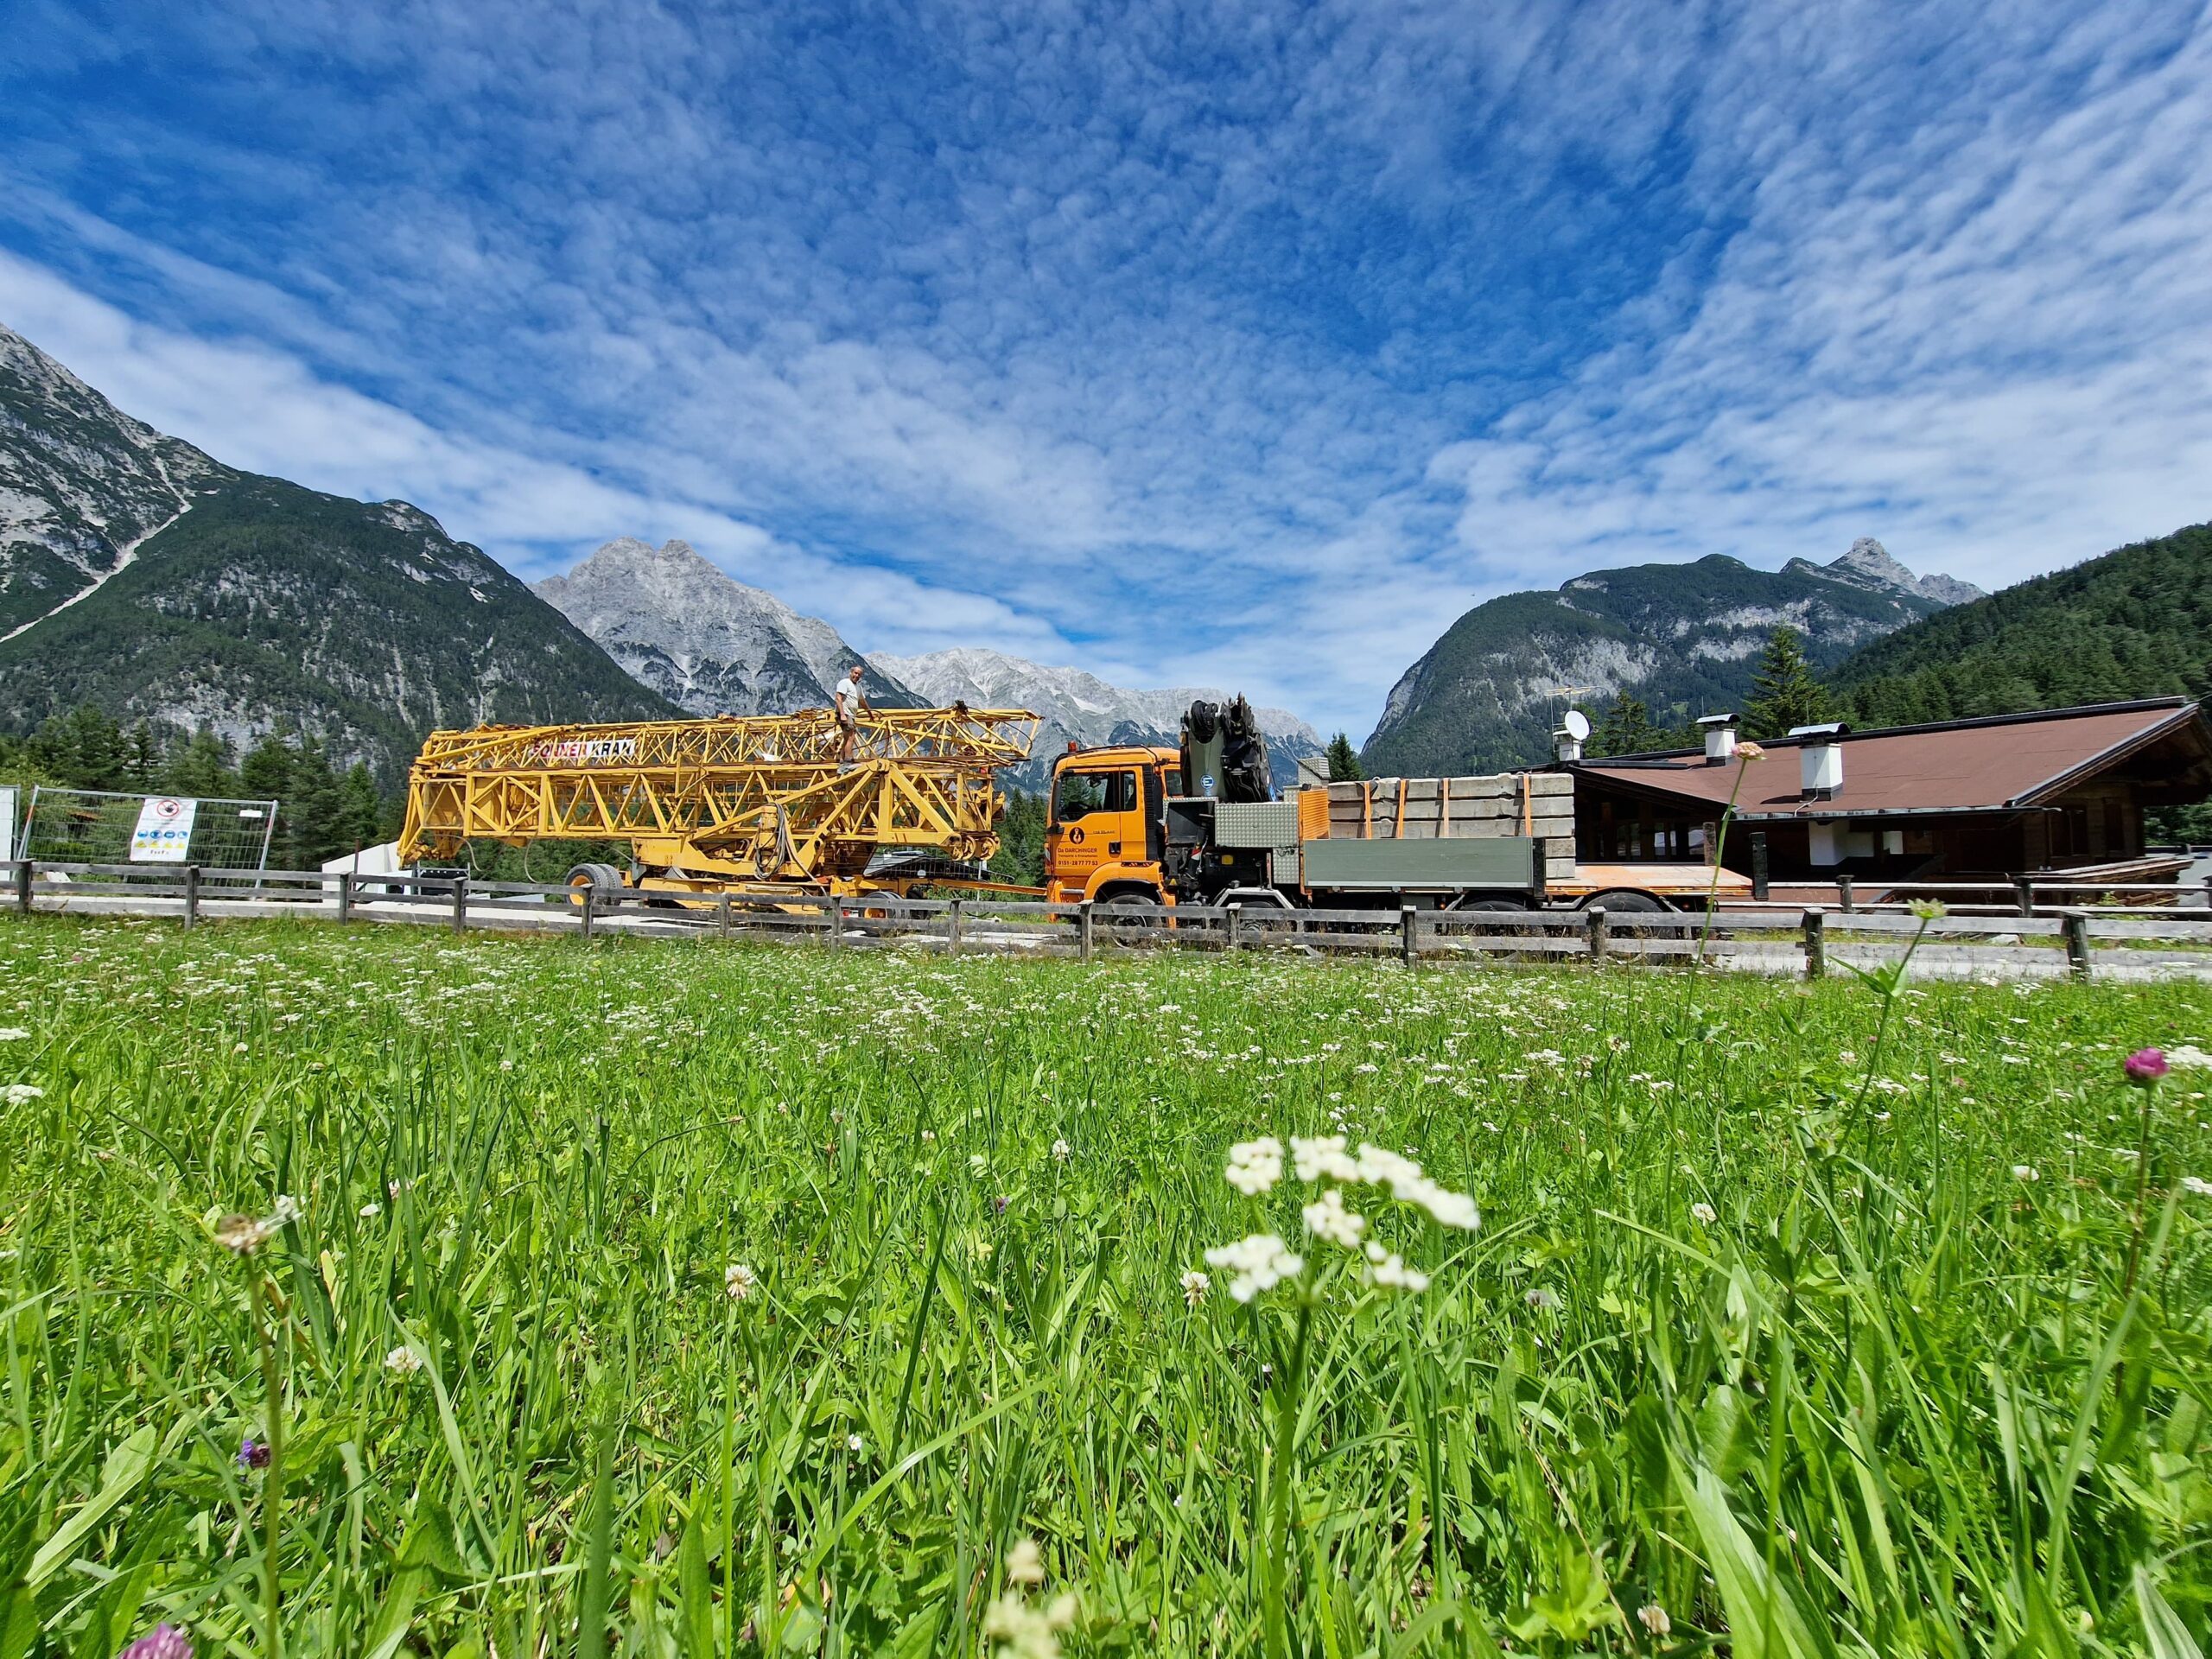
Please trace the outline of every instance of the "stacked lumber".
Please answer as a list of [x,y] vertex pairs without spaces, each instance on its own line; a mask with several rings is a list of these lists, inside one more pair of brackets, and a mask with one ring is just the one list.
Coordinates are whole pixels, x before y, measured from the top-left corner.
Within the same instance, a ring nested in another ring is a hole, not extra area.
[[1329,837],[1421,839],[1526,836],[1547,840],[1548,879],[1567,880],[1573,874],[1574,843],[1573,785],[1571,777],[1561,773],[1528,772],[1441,779],[1382,779],[1326,785]]

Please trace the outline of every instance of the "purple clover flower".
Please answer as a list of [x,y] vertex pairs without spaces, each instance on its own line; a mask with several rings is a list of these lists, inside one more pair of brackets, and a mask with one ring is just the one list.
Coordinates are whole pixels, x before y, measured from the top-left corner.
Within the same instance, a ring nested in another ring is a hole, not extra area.
[[237,1455],[237,1460],[241,1471],[257,1471],[267,1468],[271,1461],[271,1449],[266,1442],[259,1441],[249,1435],[242,1442]]
[[151,1632],[132,1642],[122,1649],[119,1659],[194,1659],[194,1649],[189,1638],[181,1629],[164,1622],[157,1624]]
[[2127,1080],[2135,1085],[2147,1087],[2168,1073],[2170,1067],[2163,1051],[2156,1047],[2145,1047],[2129,1055],[2124,1062],[2124,1069]]

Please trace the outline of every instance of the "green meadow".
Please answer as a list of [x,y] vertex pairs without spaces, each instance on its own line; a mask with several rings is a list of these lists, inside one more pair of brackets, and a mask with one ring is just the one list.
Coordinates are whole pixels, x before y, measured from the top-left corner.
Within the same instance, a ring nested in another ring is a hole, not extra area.
[[[2212,1599],[2212,1071],[2130,1085],[2126,1054],[2212,1045],[2209,988],[1770,982],[1668,971],[1454,970],[1207,957],[1026,961],[756,945],[435,936],[411,929],[39,919],[0,922],[0,1656],[111,1655],[166,1622],[206,1656],[1255,1654],[2197,1655]],[[1269,1171],[1263,1137],[1342,1137]]]

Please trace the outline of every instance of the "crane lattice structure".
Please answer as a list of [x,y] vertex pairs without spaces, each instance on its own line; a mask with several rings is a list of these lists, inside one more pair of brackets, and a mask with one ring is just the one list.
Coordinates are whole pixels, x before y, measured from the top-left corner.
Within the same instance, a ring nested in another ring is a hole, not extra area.
[[903,849],[934,861],[982,862],[995,850],[1003,799],[992,785],[996,769],[1027,760],[1039,721],[1029,710],[974,710],[957,704],[949,709],[874,710],[856,717],[856,759],[848,766],[839,759],[845,735],[830,711],[691,721],[530,728],[495,727],[431,733],[410,772],[407,817],[398,849],[404,860],[452,860],[472,838],[520,844],[536,840],[628,841],[639,885],[677,890],[849,893],[900,885],[897,879],[866,880],[878,853]]

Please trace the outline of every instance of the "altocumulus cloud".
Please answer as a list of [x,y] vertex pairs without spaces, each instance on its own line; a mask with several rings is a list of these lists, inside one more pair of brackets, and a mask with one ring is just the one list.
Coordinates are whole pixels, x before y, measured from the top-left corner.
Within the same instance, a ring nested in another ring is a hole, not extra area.
[[231,4],[168,17],[32,0],[0,80],[0,314],[136,411],[231,461],[363,495],[405,495],[531,576],[620,531],[690,537],[736,574],[828,616],[867,648],[988,643],[1153,683],[1228,681],[1358,734],[1397,672],[1476,598],[1608,563],[1726,552],[1768,565],[1878,533],[1910,562],[1995,584],[2206,515],[2212,410],[2212,22],[2173,5],[1802,9],[1604,4],[938,6],[822,17],[766,6],[710,20],[628,6]]

